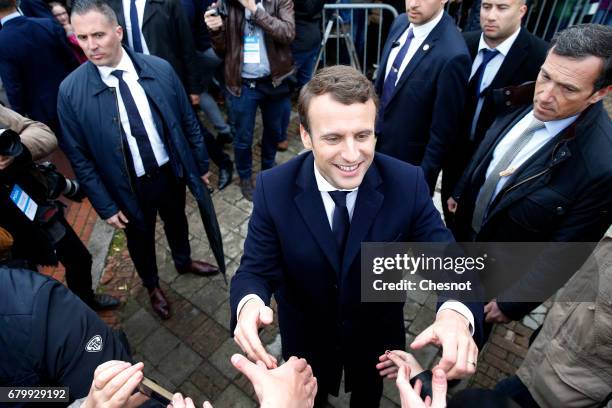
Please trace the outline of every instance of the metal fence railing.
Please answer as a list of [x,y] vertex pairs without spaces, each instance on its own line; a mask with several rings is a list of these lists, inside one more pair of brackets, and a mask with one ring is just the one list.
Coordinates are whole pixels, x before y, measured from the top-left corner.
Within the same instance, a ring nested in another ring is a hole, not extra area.
[[395,8],[387,4],[373,3],[342,4],[338,3],[324,5],[323,22],[323,37],[321,47],[315,67],[315,72],[321,64],[325,65],[342,63],[351,65],[360,70],[365,74],[371,76],[380,62],[381,51],[389,29],[393,21],[398,14]]

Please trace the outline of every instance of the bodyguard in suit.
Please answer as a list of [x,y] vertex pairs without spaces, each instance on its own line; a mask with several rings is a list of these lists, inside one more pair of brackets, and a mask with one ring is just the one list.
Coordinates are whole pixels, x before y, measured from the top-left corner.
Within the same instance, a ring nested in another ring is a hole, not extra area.
[[131,52],[121,46],[123,32],[112,9],[102,0],[83,0],[73,3],[72,22],[76,36],[89,61],[78,68],[61,84],[58,105],[58,110],[63,132],[60,142],[85,192],[101,218],[116,228],[125,230],[128,249],[137,271],[149,293],[154,311],[164,320],[170,316],[170,306],[159,285],[155,251],[155,224],[158,212],[162,220],[177,272],[210,275],[219,271],[208,263],[191,260],[187,221],[184,210],[187,184],[197,201],[205,194],[203,182],[208,184],[208,163],[202,134],[179,79],[170,65],[160,58]]
[[[463,34],[472,60],[472,64],[461,131],[452,154],[444,168],[442,182],[442,199],[444,204],[448,199],[471,157],[500,110],[494,102],[492,90],[535,80],[546,55],[549,44],[529,33],[525,28],[521,28],[521,21],[527,10],[525,0],[486,0],[481,3],[480,18],[481,31],[468,32]],[[447,225],[449,225],[449,213],[444,205]]]
[[432,195],[440,171],[459,127],[470,67],[470,58],[465,44],[452,19],[444,11],[445,0],[406,0],[406,12],[395,19],[384,47],[375,86],[380,99],[380,106],[376,129],[378,139],[377,150],[414,165],[420,165],[423,170],[428,187]]
[[33,18],[22,16],[17,10],[15,0],[0,0],[0,23],[2,28],[0,32],[0,74],[12,109],[20,114],[50,126],[55,133],[59,130],[56,108],[58,90],[61,82],[78,64],[69,48],[63,28],[53,20],[45,18]]
[[[268,306],[273,293],[277,303],[284,359],[294,355],[306,358],[313,368],[319,387],[316,406],[324,406],[328,392],[336,396],[344,370],[346,390],[351,391],[351,407],[378,407],[383,382],[375,367],[385,350],[405,347],[403,303],[360,303],[360,244],[369,241],[447,241],[452,240],[433,204],[421,169],[373,151],[376,141],[374,132],[377,98],[372,84],[353,67],[333,66],[319,71],[301,91],[299,102],[301,140],[309,151],[283,165],[259,174],[254,195],[254,207],[240,265],[230,287],[231,325],[236,341],[251,359],[264,361],[268,367],[274,367],[277,360],[267,354],[258,336],[258,328],[272,322],[272,311]],[[412,347],[419,348],[430,342],[443,345],[444,353],[441,365],[453,379],[474,373],[478,350],[471,333],[479,337],[482,308],[469,307],[457,301],[447,301],[440,305],[435,322],[416,339]]]
[[[555,37],[535,84],[535,91],[527,93],[527,104],[516,105],[524,87],[508,88],[509,102],[514,103],[515,109],[498,117],[480,145],[448,203],[450,210],[456,213],[456,239],[460,241],[555,242],[598,242],[612,221],[612,125],[601,101],[612,88],[612,27],[588,24],[570,27]],[[486,322],[502,323],[521,318],[538,304],[516,303],[511,300],[537,296],[544,301],[563,285],[584,259],[575,259],[576,265],[558,265],[557,259],[568,259],[551,253],[541,262],[524,265],[525,273],[485,306]]]

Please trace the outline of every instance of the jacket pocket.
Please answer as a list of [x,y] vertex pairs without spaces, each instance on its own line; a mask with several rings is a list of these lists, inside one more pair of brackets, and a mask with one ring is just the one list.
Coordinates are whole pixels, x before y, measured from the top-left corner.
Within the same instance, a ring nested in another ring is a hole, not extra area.
[[568,212],[571,201],[566,197],[551,188],[542,188],[530,193],[513,205],[511,205],[508,214],[511,220],[524,229],[533,233],[542,233],[553,229],[555,225],[562,216]]

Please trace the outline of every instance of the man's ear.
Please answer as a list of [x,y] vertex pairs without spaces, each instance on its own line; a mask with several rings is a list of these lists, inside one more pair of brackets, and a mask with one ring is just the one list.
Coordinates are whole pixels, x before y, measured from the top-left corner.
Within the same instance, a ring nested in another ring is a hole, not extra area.
[[116,32],[119,37],[120,41],[124,40],[123,39],[123,27],[120,25],[118,25],[115,30],[116,30]]
[[300,124],[299,131],[300,129],[300,134],[302,142],[305,148],[311,150],[312,148],[312,141],[311,137],[302,124]]
[[612,85],[603,88],[595,92],[589,99],[589,103],[592,104],[596,103],[603,99],[612,89]]

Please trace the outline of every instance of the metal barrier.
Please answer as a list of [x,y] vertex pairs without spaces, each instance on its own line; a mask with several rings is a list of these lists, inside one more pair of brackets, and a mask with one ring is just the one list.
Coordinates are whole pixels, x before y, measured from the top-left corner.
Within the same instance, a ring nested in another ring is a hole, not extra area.
[[[337,4],[328,4],[324,5],[323,22],[323,37],[320,50],[315,65],[315,72],[318,68],[320,63],[327,66],[329,54],[335,54],[335,63],[347,63],[367,74],[370,68],[374,69],[379,65],[382,47],[387,33],[382,31],[386,21],[389,26],[398,14],[394,7],[386,4]],[[376,37],[375,42],[376,50],[374,54],[368,53],[369,37],[369,31],[376,31]],[[373,29],[370,23],[379,26]],[[328,41],[335,39],[335,43]],[[354,38],[358,40],[356,45]],[[385,14],[389,15],[385,19]]]

